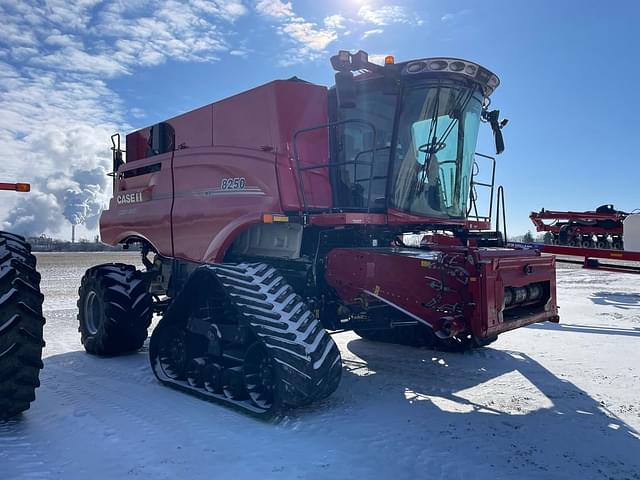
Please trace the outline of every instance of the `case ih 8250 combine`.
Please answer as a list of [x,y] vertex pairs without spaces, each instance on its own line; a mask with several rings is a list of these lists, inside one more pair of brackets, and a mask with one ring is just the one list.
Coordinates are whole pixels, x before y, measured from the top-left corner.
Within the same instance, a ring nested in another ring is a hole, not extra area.
[[[40,276],[36,270],[36,258],[31,253],[31,247],[23,237],[8,232],[0,231],[0,420],[11,417],[29,408],[30,404],[35,398],[35,390],[39,385],[39,374],[42,367],[43,330],[44,320],[42,313],[43,295],[39,292]],[[8,190],[26,192],[30,190],[29,184],[21,183],[0,183],[0,190]]]
[[[500,81],[493,73],[472,62],[442,57],[394,63],[390,57],[382,67],[368,62],[366,53],[341,52],[330,60],[336,73],[336,87],[330,88],[298,80],[275,81],[133,133],[126,137],[127,162],[123,163],[118,136],[114,136],[114,197],[101,218],[101,239],[109,244],[141,244],[145,272],[123,264],[97,265],[85,274],[79,292],[79,320],[83,344],[90,354],[109,355],[141,348],[154,311],[162,315],[150,340],[150,362],[156,376],[163,384],[260,414],[310,403],[334,392],[341,376],[341,356],[327,330],[355,330],[364,338],[444,348],[463,348],[489,344],[500,333],[536,322],[557,320],[554,259],[535,252],[483,246],[483,236],[470,230],[490,229],[490,222],[467,218],[473,201],[474,155],[480,121],[491,124],[499,153],[503,148],[498,111],[488,111],[489,97]],[[432,232],[419,249],[403,245],[404,233]]]

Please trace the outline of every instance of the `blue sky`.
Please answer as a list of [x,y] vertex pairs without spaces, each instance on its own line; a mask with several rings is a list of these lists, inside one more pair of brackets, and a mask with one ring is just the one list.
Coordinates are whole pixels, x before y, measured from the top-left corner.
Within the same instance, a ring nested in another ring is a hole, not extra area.
[[[80,208],[92,228],[98,206],[109,197],[96,175],[109,166],[109,134],[146,125],[277,78],[296,76],[329,85],[334,77],[327,58],[339,49],[366,49],[375,60],[392,53],[399,60],[436,56],[457,56],[477,62],[497,73],[502,82],[491,103],[510,121],[504,132],[508,150],[498,158],[498,182],[506,187],[509,233],[521,233],[531,228],[528,212],[540,208],[585,210],[608,202],[628,211],[640,206],[637,188],[640,156],[637,152],[640,101],[637,93],[640,3],[632,1],[602,2],[566,1],[470,1],[328,0],[321,2],[266,0],[220,0],[103,2],[96,0],[0,2],[0,147],[4,153],[3,178],[34,182],[34,191],[11,213],[18,195],[2,194],[0,218],[29,217],[22,224],[62,237],[70,236],[64,220],[70,206]],[[487,127],[480,134],[479,151],[492,153],[491,133]],[[96,232],[80,229],[86,237]]]

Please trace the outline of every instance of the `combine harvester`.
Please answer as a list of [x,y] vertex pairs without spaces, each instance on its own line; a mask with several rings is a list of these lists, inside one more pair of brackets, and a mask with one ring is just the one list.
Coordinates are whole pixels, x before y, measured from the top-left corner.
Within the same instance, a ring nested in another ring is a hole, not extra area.
[[[497,241],[489,219],[468,216],[475,202],[475,148],[480,123],[485,120],[493,129],[498,153],[504,149],[498,110],[488,111],[489,97],[500,82],[494,74],[473,62],[447,58],[431,58],[398,63],[388,56],[383,67],[369,62],[366,52],[340,52],[330,60],[336,72],[336,87],[328,88],[294,78],[275,81],[126,135],[126,164],[117,134],[112,137],[114,160],[113,197],[100,222],[102,240],[111,245],[140,245],[144,272],[125,264],[104,264],[89,269],[82,279],[78,301],[81,338],[88,353],[106,356],[138,350],[143,344],[154,311],[162,316],[151,337],[149,351],[151,367],[162,384],[259,415],[308,404],[326,397],[338,387],[342,369],[339,351],[328,331],[353,330],[368,339],[459,350],[489,344],[501,333],[537,322],[558,321],[555,285],[555,260],[535,252],[482,246]],[[404,234],[432,232],[422,248],[403,245]]]
[[[531,212],[530,217],[538,232],[551,232],[553,236],[551,244],[539,243],[509,243],[513,247],[531,249],[561,256],[556,260],[566,263],[582,264],[584,268],[607,270],[617,272],[640,273],[640,214],[617,211],[611,204],[600,206],[594,212],[567,212],[542,210],[538,212]],[[562,257],[583,257],[582,261]],[[615,261],[617,263],[602,263],[601,260]]]
[[[7,419],[28,409],[35,398],[35,390],[39,385],[39,373],[42,368],[43,328],[45,322],[42,312],[43,297],[40,291],[40,276],[36,270],[36,258],[31,253],[31,247],[23,237],[8,232],[0,231],[0,420]],[[26,192],[30,190],[29,184],[21,183],[0,183],[0,190],[8,190]]]

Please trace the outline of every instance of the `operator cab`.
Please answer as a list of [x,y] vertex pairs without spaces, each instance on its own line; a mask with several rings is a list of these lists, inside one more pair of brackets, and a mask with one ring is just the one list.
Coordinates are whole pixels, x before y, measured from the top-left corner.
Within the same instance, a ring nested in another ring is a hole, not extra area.
[[[384,67],[370,63],[365,52],[353,54],[343,51],[331,59],[336,73],[336,85],[329,93],[330,170],[334,207],[343,211],[383,212],[392,209],[423,217],[464,219],[467,215],[478,130],[481,121],[489,121],[496,137],[497,154],[503,150],[501,130],[497,111],[488,112],[489,96],[500,83],[496,76],[479,65],[463,60],[442,58],[418,60],[396,64],[387,57]],[[365,72],[354,76],[351,71]]]

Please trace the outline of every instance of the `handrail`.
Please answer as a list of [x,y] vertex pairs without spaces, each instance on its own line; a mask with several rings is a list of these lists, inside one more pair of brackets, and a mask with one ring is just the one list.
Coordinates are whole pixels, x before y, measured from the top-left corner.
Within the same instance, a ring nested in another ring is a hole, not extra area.
[[[376,151],[376,129],[374,124],[365,120],[355,119],[347,119],[298,130],[293,134],[293,150],[302,202],[303,213],[306,213],[308,208],[303,177],[302,172],[310,170],[326,168],[330,169],[345,165],[369,165],[370,169],[369,184],[367,200],[367,213],[370,213],[371,203],[371,194],[374,166]],[[297,141],[299,135],[321,129],[327,129],[349,123],[354,123],[364,125],[371,128],[373,135],[373,139],[372,158],[370,162],[360,162],[356,160],[342,162],[332,163],[329,156],[329,162],[325,164],[319,164],[303,167],[301,168]],[[354,184],[356,170],[354,167]]]
[[116,174],[118,169],[124,162],[122,155],[123,151],[121,148],[121,137],[119,133],[111,135],[112,148],[111,146],[112,154],[112,172],[108,173],[107,176],[112,176],[113,186],[113,190],[115,193],[116,185]]
[[502,218],[503,222],[504,230],[503,242],[506,243],[508,241],[506,221],[506,212],[504,196],[504,189],[502,185],[500,185],[497,190],[496,223],[496,231],[500,233],[500,207],[502,207]]
[[[471,211],[473,210],[475,214],[473,216],[476,220],[491,221],[493,214],[493,203],[495,184],[496,161],[494,157],[480,153],[475,152],[475,156],[481,157],[492,161],[491,179],[490,183],[475,181],[476,173],[472,171],[469,194],[470,196],[470,204],[467,210],[467,217],[471,217]],[[485,187],[489,189],[489,208],[488,215],[480,216],[478,212],[477,201],[477,192],[475,188],[477,186]]]

